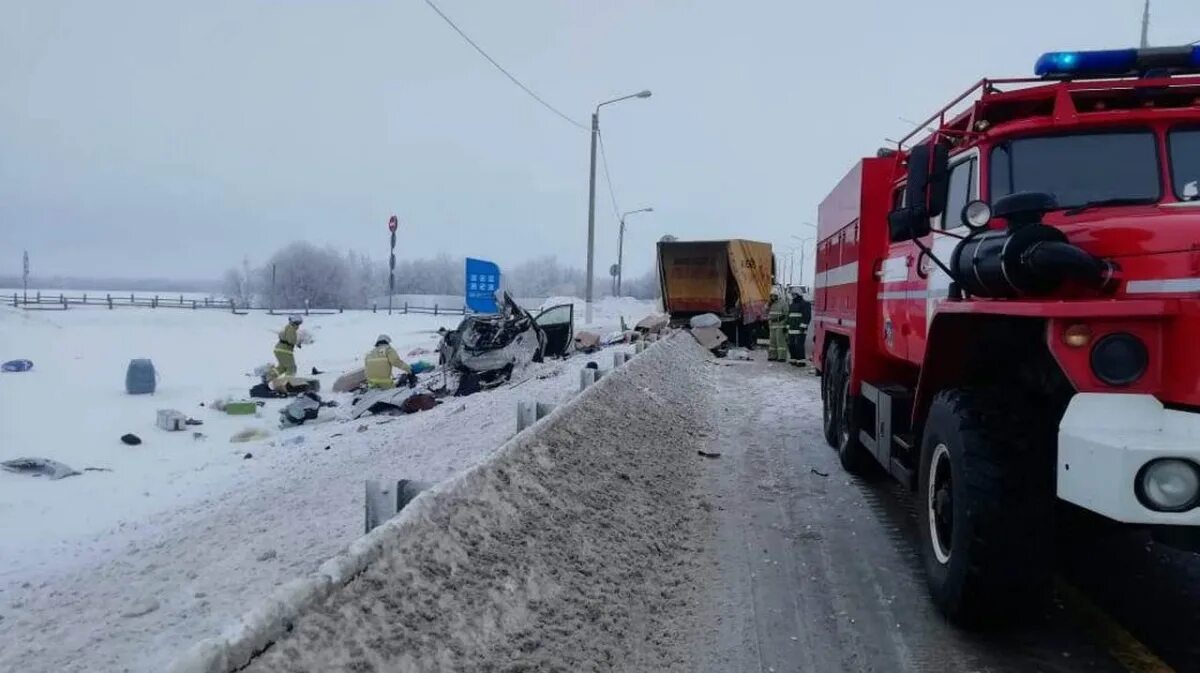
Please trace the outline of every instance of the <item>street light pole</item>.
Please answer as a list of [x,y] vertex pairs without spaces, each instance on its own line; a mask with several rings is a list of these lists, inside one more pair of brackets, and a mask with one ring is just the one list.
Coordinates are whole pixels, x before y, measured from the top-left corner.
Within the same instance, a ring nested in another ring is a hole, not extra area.
[[653,207],[649,207],[623,213],[620,218],[618,256],[616,281],[615,286],[615,295],[620,297],[623,275],[623,239],[625,228],[625,221],[627,216],[634,214],[649,212],[653,212]]
[[[800,285],[804,285],[805,276],[806,242],[815,241],[815,237],[802,238],[793,234],[791,238],[795,239],[799,242],[800,258],[800,265],[801,281]],[[815,226],[809,223],[803,223],[807,226],[813,227],[815,230]]]
[[594,245],[594,232],[596,173],[596,155],[599,130],[598,120],[599,105],[592,115],[589,191],[588,228],[588,241],[586,271],[586,301],[585,324],[591,324],[593,319]]
[[599,111],[602,106],[634,98],[649,98],[652,94],[648,89],[643,91],[599,103],[594,110],[592,117],[590,163],[588,226],[588,242],[586,272],[586,301],[585,322],[590,325],[593,320],[594,246],[595,191],[596,185],[596,152],[599,133]]

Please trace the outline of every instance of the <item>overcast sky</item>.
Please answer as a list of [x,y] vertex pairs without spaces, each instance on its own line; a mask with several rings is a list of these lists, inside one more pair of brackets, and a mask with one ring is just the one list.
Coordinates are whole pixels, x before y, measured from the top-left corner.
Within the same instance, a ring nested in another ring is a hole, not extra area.
[[[494,258],[503,265],[548,253],[579,267],[585,262],[588,135],[539,106],[482,59],[421,1],[284,0],[126,1],[0,0],[0,272],[19,272],[21,250],[29,249],[37,274],[214,278],[245,255],[260,262],[282,243],[299,239],[386,256],[386,217],[399,214],[401,257],[446,253]],[[839,0],[835,1],[601,0],[439,0],[442,9],[498,60],[550,102],[584,124],[596,102],[649,87],[654,96],[605,107],[600,118],[620,209],[654,206],[655,213],[631,218],[626,243],[628,274],[652,268],[652,242],[667,232],[683,238],[747,237],[791,246],[824,195],[854,161],[909,128],[897,117],[922,118],[982,76],[1029,75],[1040,51],[1137,46],[1142,0]],[[1193,0],[1153,0],[1152,44],[1175,44],[1200,39],[1200,4]],[[597,270],[615,261],[618,228],[604,182],[597,193]]]

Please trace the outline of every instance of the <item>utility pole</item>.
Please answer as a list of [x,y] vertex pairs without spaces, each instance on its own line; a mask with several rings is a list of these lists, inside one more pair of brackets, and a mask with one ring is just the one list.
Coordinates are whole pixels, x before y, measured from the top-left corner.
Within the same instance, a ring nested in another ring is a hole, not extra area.
[[28,252],[26,249],[23,254],[23,302],[27,303],[28,299],[27,298],[28,280],[30,272],[30,264]]
[[588,225],[588,240],[586,270],[586,300],[585,323],[591,325],[593,318],[594,246],[595,193],[596,187],[596,163],[597,143],[599,131],[598,119],[599,105],[592,116],[590,162]]
[[620,218],[619,229],[619,238],[617,270],[615,278],[615,283],[614,296],[620,296],[623,276],[623,239],[625,228],[625,222],[627,217],[632,214],[653,212],[653,207],[649,207],[623,213]]
[[396,231],[398,227],[398,219],[396,215],[392,215],[388,221],[388,228],[390,232],[389,278],[388,315],[392,315],[394,290],[394,277],[395,257],[394,250],[396,242]]
[[588,238],[586,272],[586,300],[585,322],[590,325],[593,320],[594,248],[594,232],[596,172],[596,161],[597,145],[599,134],[599,111],[602,106],[634,98],[649,98],[652,94],[648,89],[643,91],[599,103],[595,108],[592,118],[589,187]]
[[1150,0],[1145,0],[1142,20],[1140,45],[1142,49],[1150,46],[1149,43],[1148,35],[1150,19]]

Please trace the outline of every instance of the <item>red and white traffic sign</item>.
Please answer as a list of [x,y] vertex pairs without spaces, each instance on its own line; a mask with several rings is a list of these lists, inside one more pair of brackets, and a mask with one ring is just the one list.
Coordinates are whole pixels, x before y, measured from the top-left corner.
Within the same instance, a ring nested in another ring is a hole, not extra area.
[[397,216],[393,215],[388,219],[388,230],[394,233],[398,227],[398,220]]

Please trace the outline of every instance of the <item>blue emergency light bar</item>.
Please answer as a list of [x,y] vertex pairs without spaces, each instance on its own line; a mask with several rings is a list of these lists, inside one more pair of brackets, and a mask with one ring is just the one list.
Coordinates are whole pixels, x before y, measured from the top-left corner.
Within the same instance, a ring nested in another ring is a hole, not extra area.
[[1077,78],[1138,75],[1160,70],[1168,74],[1200,73],[1200,46],[1180,46],[1176,47],[1159,47],[1094,51],[1070,51],[1044,53],[1035,64],[1035,75],[1045,78]]

